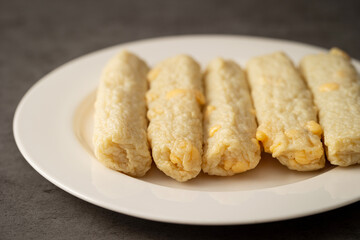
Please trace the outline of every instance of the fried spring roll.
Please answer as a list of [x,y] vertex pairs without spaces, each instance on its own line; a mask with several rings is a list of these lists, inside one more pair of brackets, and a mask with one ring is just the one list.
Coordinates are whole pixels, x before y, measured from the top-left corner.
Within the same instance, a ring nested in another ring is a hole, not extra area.
[[147,116],[150,121],[148,129],[148,138],[150,142],[152,150],[152,155],[157,167],[167,175],[178,181],[183,182],[188,180],[197,176],[201,169],[202,141],[203,138],[201,104],[204,104],[204,100],[200,67],[197,62],[190,57],[185,55],[178,55],[164,61],[151,70],[147,77],[150,82],[150,89],[147,94],[148,111]]
[[320,126],[317,122],[317,112],[312,101],[312,97],[303,80],[293,65],[290,59],[283,53],[279,52],[272,54],[254,58],[248,62],[247,69],[248,77],[252,91],[252,96],[256,110],[256,114],[259,125],[256,135],[257,139],[262,142],[265,151],[270,153],[284,165],[293,170],[304,171],[315,170],[324,167],[325,162],[321,138],[322,130]]
[[322,54],[310,55],[303,58],[300,65],[300,69],[310,88],[314,96],[315,103],[319,109],[319,119],[324,131],[324,141],[327,158],[333,165],[348,166],[353,164],[360,163],[360,81],[358,73],[350,61],[350,57],[340,49],[332,48],[329,54]]
[[147,90],[147,81],[146,76],[149,70],[145,62],[129,52],[123,51],[112,59],[107,64],[102,74],[95,104],[95,112],[94,133],[93,140],[96,157],[106,166],[112,169],[134,176],[143,176],[150,168],[152,162],[146,135],[147,124],[145,95]]
[[260,158],[260,146],[256,138],[256,130],[257,126],[249,89],[242,69],[234,61],[226,61],[218,57],[210,63],[205,74],[205,92],[207,104],[205,109],[204,128],[204,154],[202,167],[203,171],[211,175],[229,176],[255,168],[259,162]]

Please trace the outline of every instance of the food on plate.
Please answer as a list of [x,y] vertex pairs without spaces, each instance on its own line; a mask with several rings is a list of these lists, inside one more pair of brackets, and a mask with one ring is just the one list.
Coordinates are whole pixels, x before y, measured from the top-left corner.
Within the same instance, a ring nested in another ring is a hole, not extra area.
[[329,53],[325,54],[324,53],[306,56],[302,60],[300,66],[301,71],[314,96],[315,103],[319,110],[319,120],[324,132],[324,141],[327,158],[333,165],[347,166],[358,163],[360,163],[360,80],[359,75],[350,61],[350,57],[345,53],[339,49],[333,48]]
[[205,143],[202,167],[203,171],[211,175],[229,176],[255,168],[260,160],[260,146],[255,136],[257,127],[253,106],[248,85],[246,81],[245,75],[239,65],[232,61],[227,61],[220,58],[216,58],[208,66],[204,77],[205,85],[206,106],[204,116],[204,143]]
[[203,92],[202,77],[199,64],[193,59],[186,55],[179,55],[174,57],[167,59],[162,62],[149,72],[148,77],[150,88],[146,95],[148,110],[147,116],[149,120],[148,133],[148,137],[152,150],[153,159],[157,167],[167,175],[181,182],[186,181],[197,176],[201,170],[202,156],[202,142],[203,138],[202,121],[201,105],[205,103]]
[[[304,80],[287,55],[280,52],[252,58],[247,64],[246,74],[235,61],[218,58],[211,61],[203,76],[199,64],[188,55],[179,55],[167,59],[157,65],[150,72],[146,63],[135,55],[126,51],[120,53],[109,61],[102,74],[95,104],[95,117],[93,141],[96,156],[106,167],[137,177],[143,176],[150,168],[153,159],[158,168],[173,179],[183,182],[196,177],[201,170],[210,175],[229,176],[255,168],[261,159],[261,142],[264,150],[290,169],[301,171],[316,170],[325,167],[325,157],[322,139],[324,135],[325,151],[328,159],[333,165],[348,166],[360,162],[360,78],[348,55],[339,49],[335,48],[328,53],[315,54],[304,57],[300,64],[300,70]],[[317,119],[318,109],[320,125]]]
[[133,54],[123,51],[110,60],[103,71],[100,82],[95,103],[94,130],[93,140],[96,157],[106,166],[115,170],[137,177],[143,176],[150,169],[152,161],[147,140],[146,130],[147,126],[145,96],[147,89],[147,81],[146,77],[149,70],[145,62]]
[[247,63],[247,69],[248,79],[252,90],[252,94],[259,126],[256,133],[256,138],[261,141],[265,151],[270,153],[284,165],[293,170],[304,171],[316,170],[324,167],[325,161],[323,148],[321,140],[322,129],[317,122],[317,112],[312,101],[312,97],[303,80],[290,59],[282,51],[267,55],[253,58]]

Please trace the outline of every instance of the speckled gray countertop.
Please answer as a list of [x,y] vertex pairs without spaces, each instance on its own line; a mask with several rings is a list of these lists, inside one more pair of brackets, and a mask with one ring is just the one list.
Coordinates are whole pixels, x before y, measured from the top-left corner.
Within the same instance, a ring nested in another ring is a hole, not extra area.
[[12,131],[13,114],[18,103],[27,90],[39,79],[50,71],[66,62],[89,52],[113,45],[140,39],[171,35],[204,33],[252,35],[286,39],[312,44],[327,48],[337,46],[345,50],[355,58],[360,59],[360,0],[336,1],[261,1],[257,0],[237,1],[213,1],[197,0],[172,1],[168,0],[150,1],[143,0],[139,1],[48,1],[42,0],[23,1],[19,0],[11,1],[0,0],[0,239],[189,239],[194,238],[219,239],[360,239],[360,202],[339,209],[316,215],[292,220],[255,225],[235,226],[192,226],[160,223],[127,216],[98,207],[77,198],[58,188],[41,176],[27,163],[18,150],[15,144]]

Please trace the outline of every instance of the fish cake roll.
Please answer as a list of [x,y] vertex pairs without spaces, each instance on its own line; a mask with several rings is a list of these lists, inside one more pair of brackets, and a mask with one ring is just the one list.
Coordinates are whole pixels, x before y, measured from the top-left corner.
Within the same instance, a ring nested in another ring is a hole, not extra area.
[[248,62],[247,67],[248,78],[252,91],[252,96],[256,110],[256,114],[259,126],[256,134],[256,138],[261,141],[265,151],[272,154],[273,157],[278,159],[282,164],[293,170],[304,171],[316,170],[324,167],[325,161],[323,147],[321,140],[322,129],[317,122],[317,112],[312,100],[312,97],[303,80],[291,61],[284,53],[277,52],[272,54],[254,58]]
[[202,77],[199,64],[195,60],[188,56],[184,55],[178,55],[164,61],[151,70],[147,77],[150,82],[150,89],[147,94],[148,113],[147,114],[149,120],[148,137],[152,150],[152,155],[157,167],[167,175],[180,182],[186,181],[197,176],[201,169],[202,143],[203,138],[201,105],[204,104],[204,100],[202,82]]
[[137,177],[143,176],[150,168],[152,160],[149,149],[146,132],[147,125],[145,96],[147,89],[147,81],[146,76],[149,70],[145,62],[129,52],[124,51],[119,54],[110,60],[103,71],[100,82],[95,103],[94,130],[93,140],[96,157],[106,166],[112,169]]
[[257,126],[253,107],[247,82],[243,71],[234,61],[226,61],[220,58],[216,58],[210,63],[205,74],[205,94],[207,103],[204,116],[204,144],[205,142],[203,161],[202,167],[203,171],[211,175],[229,176],[255,168],[259,162],[260,158],[260,146],[256,137],[256,132]]
[[334,48],[329,53],[325,54],[324,53],[307,56],[303,58],[300,64],[301,71],[314,96],[315,103],[319,110],[319,120],[324,132],[324,141],[327,158],[332,164],[342,166],[347,166],[360,163],[360,81],[358,73],[350,61],[350,57],[340,49]]

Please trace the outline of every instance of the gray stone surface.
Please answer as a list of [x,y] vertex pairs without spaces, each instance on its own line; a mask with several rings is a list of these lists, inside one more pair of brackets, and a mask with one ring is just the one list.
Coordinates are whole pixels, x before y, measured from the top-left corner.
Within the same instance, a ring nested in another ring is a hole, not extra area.
[[236,1],[207,1],[203,0],[165,1],[130,1],[44,1],[0,0],[0,239],[152,239],[186,239],[195,238],[218,239],[250,238],[261,239],[360,239],[360,202],[333,211],[299,219],[257,225],[212,227],[206,226],[191,226],[161,223],[138,219],[103,209],[76,198],[56,187],[38,174],[24,159],[16,147],[12,132],[12,120],[15,109],[22,96],[37,80],[53,69],[66,62],[83,54],[109,46],[139,39],[170,35],[207,33],[252,35],[288,39],[326,47],[337,46],[347,51],[355,58],[360,59],[360,0],[342,1],[337,0],[327,1],[260,1],[256,0]]

